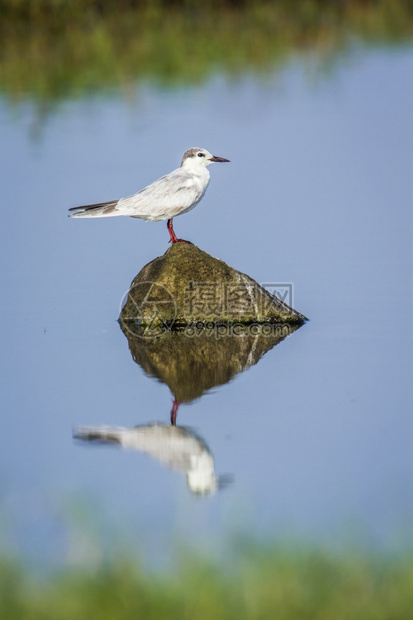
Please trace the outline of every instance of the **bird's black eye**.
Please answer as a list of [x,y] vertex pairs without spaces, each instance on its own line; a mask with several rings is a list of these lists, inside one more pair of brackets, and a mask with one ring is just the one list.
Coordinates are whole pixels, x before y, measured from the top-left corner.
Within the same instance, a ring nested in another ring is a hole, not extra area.
[[205,157],[204,153],[199,152],[198,155],[198,157]]

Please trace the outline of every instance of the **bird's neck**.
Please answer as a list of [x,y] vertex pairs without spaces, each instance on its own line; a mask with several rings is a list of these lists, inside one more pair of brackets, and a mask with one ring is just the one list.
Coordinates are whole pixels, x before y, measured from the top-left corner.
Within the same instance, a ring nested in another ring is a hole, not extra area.
[[194,176],[196,176],[204,181],[204,182],[209,180],[210,176],[209,170],[205,167],[187,165],[183,167],[187,172]]

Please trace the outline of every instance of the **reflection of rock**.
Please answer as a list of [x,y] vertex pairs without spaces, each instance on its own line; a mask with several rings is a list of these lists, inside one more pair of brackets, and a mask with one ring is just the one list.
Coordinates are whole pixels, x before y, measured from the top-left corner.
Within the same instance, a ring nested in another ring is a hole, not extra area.
[[301,324],[305,321],[305,317],[271,294],[251,278],[229,266],[221,260],[214,258],[194,245],[185,243],[175,243],[167,250],[164,255],[154,259],[144,267],[132,282],[120,319],[124,321],[131,320],[138,321],[143,326],[153,328],[157,326],[184,326],[198,321],[220,323],[232,323],[271,322]]
[[219,325],[204,329],[189,328],[183,331],[165,331],[154,337],[149,337],[146,330],[121,320],[120,326],[128,340],[130,351],[135,362],[140,365],[147,374],[157,378],[168,385],[177,402],[189,402],[201,396],[205,391],[228,382],[236,375],[259,361],[262,356],[299,327],[285,324],[251,325]]
[[192,431],[186,428],[161,424],[152,424],[145,426],[138,426],[131,429],[115,427],[79,427],[74,434],[74,438],[82,441],[109,444],[117,444],[126,449],[132,449],[148,454],[169,468],[186,474],[188,486],[192,493],[202,494],[213,493],[225,483],[225,479],[217,477],[214,472],[214,459],[205,442]]

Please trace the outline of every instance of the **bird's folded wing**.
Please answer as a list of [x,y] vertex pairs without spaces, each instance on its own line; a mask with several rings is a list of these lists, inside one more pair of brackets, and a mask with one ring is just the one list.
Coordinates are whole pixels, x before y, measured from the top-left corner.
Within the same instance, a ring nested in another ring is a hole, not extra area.
[[180,168],[159,179],[150,185],[133,195],[119,200],[117,210],[124,214],[147,219],[156,219],[163,216],[167,212],[175,210],[181,211],[189,208],[202,197],[203,190],[193,177]]

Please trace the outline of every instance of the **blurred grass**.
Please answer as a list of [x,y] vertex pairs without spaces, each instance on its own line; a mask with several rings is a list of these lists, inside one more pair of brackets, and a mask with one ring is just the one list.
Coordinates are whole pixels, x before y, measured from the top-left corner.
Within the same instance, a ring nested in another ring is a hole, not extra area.
[[265,548],[253,544],[244,547],[237,555],[237,559],[224,568],[211,561],[186,556],[169,572],[149,574],[140,566],[129,561],[112,561],[93,569],[65,570],[47,580],[37,580],[15,563],[3,559],[0,563],[0,617],[4,620],[73,620],[146,619],[192,619],[241,620],[245,618],[288,620],[406,620],[411,617],[413,606],[413,557],[411,553],[401,557],[363,557],[355,553],[344,556],[326,552],[281,550],[274,547]]
[[334,3],[323,0],[304,0],[297,2],[262,0],[203,1],[187,0],[169,2],[154,0],[0,0],[0,93],[12,102],[30,99],[46,106],[61,100],[102,93],[121,88],[127,93],[141,80],[152,81],[168,87],[184,83],[199,83],[218,69],[232,76],[247,70],[262,71],[283,65],[298,53],[310,54],[321,62],[327,62],[357,41],[366,44],[393,44],[411,42],[413,31],[413,0],[344,0]]

